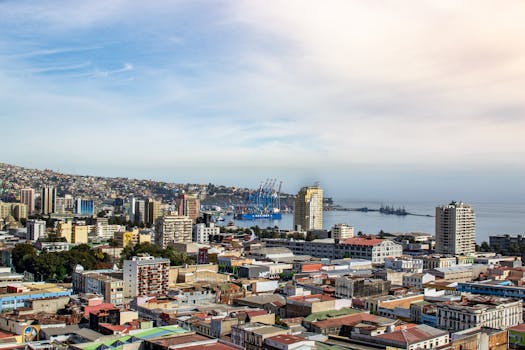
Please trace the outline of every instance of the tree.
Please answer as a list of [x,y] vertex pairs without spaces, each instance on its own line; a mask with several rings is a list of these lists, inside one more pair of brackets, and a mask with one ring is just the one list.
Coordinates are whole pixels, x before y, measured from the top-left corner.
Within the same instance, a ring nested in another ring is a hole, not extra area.
[[33,265],[35,260],[38,255],[37,250],[30,244],[26,243],[16,244],[13,249],[11,255],[13,264],[17,273],[22,273],[25,271],[30,271],[30,269]]
[[486,241],[484,241],[481,243],[480,250],[483,252],[489,252],[491,251],[491,247],[489,245]]

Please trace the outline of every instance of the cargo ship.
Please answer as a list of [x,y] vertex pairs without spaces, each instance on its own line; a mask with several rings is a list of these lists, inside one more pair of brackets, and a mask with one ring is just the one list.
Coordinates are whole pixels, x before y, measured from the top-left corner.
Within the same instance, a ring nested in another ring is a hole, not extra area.
[[237,220],[260,220],[258,219],[267,220],[281,220],[283,215],[279,212],[274,212],[272,213],[236,213],[233,217]]

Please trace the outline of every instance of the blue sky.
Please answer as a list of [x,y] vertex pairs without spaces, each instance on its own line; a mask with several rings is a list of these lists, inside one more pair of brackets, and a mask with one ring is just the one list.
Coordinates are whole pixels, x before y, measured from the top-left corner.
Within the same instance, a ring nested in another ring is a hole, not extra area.
[[295,192],[300,186],[320,179],[330,195],[341,198],[391,200],[448,200],[521,201],[525,193],[525,88],[525,42],[524,3],[520,1],[411,1],[407,2],[311,1],[20,1],[0,2],[0,116],[2,141],[1,162],[86,174],[127,176],[185,182],[209,182],[256,187],[263,178],[279,177],[288,191]]

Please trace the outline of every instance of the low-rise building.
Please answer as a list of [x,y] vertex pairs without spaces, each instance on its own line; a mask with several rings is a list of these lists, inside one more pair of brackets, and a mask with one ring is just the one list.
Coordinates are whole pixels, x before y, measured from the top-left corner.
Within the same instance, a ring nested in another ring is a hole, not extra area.
[[403,278],[403,287],[413,287],[419,289],[423,289],[425,284],[435,281],[435,276],[428,273],[414,273],[412,274],[404,275]]
[[449,267],[437,268],[430,270],[429,269],[429,273],[433,275],[437,278],[446,280],[450,282],[463,282],[472,281],[473,277],[473,265],[455,265]]
[[234,325],[231,328],[231,338],[233,343],[242,347],[247,350],[264,350],[264,343],[265,339],[279,335],[289,334],[287,329],[279,327],[257,323],[253,324],[248,322],[248,324]]
[[496,329],[504,329],[518,325],[523,323],[522,305],[522,301],[514,299],[482,296],[476,296],[474,297],[463,297],[461,301],[453,302],[444,302],[436,305],[437,311],[437,324],[438,328],[453,331],[459,331],[475,327],[488,327]]
[[346,276],[342,276],[335,279],[335,297],[344,298],[387,295],[391,286],[391,282],[379,279],[367,279],[361,278],[357,279]]

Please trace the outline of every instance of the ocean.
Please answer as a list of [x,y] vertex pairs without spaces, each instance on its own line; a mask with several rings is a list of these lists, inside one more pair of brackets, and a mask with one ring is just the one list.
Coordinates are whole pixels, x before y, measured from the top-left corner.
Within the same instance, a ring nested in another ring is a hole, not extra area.
[[[347,208],[356,208],[367,207],[371,209],[378,209],[382,205],[388,205],[396,207],[404,207],[407,212],[425,215],[432,215],[432,217],[409,215],[405,216],[387,215],[375,212],[339,211],[324,211],[323,216],[323,228],[329,230],[334,224],[345,223],[354,227],[356,232],[361,231],[365,233],[375,234],[382,230],[386,232],[422,232],[435,234],[435,207],[444,203],[420,202],[405,202],[401,203],[391,202],[363,201],[334,201],[335,203]],[[502,234],[525,234],[525,204],[507,203],[483,203],[469,202],[474,208],[476,216],[476,242],[488,241],[489,235]],[[293,214],[283,213],[281,220],[259,220],[249,221],[233,220],[236,226],[249,227],[257,225],[262,228],[277,226],[282,229],[293,229]],[[231,217],[225,217],[224,225],[233,219]]]

